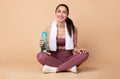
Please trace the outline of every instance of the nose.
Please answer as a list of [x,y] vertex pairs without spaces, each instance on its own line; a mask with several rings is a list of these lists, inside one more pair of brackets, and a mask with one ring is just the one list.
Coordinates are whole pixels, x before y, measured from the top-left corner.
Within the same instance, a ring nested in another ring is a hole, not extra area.
[[62,16],[63,16],[63,13],[61,11],[59,15]]

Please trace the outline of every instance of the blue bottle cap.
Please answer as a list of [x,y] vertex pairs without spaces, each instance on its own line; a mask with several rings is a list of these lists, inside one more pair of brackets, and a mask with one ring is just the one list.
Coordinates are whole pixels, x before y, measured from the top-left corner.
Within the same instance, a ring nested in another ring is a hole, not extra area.
[[47,35],[47,33],[46,32],[42,32],[42,36],[46,37]]

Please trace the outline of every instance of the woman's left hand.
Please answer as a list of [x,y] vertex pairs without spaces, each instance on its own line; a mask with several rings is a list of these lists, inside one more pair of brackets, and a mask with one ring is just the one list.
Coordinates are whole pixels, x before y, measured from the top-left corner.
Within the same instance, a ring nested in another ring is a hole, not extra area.
[[88,52],[87,49],[78,49],[79,51],[79,53],[84,53]]
[[89,52],[85,49],[83,49],[81,48],[82,49],[77,48],[75,50],[76,53],[84,53]]

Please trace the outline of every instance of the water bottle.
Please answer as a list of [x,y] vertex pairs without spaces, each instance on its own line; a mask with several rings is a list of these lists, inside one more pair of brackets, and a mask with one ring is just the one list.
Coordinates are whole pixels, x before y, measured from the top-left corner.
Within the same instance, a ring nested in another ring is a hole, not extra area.
[[41,52],[46,53],[47,51],[47,33],[46,32],[42,32],[41,39],[43,42],[43,46],[41,48]]

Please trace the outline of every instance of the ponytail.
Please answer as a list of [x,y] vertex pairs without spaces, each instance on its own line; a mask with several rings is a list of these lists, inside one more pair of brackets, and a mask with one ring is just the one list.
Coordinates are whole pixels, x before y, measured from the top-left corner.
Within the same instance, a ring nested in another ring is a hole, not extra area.
[[69,18],[67,17],[66,19],[67,29],[70,36],[71,38],[73,32],[74,35],[75,27],[73,21]]

